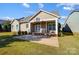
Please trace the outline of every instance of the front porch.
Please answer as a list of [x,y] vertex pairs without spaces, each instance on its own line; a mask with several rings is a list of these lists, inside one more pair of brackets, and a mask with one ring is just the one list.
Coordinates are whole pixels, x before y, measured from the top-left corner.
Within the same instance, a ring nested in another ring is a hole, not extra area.
[[38,34],[38,33],[41,34],[48,34],[57,35],[58,33],[58,25],[57,20],[52,20],[54,21],[46,21],[36,22],[32,22],[31,25],[31,33]]

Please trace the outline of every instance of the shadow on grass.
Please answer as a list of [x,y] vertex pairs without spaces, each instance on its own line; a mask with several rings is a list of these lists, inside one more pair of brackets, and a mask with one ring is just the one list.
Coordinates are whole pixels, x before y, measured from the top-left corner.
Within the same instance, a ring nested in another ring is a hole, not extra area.
[[14,36],[0,36],[0,48],[6,47],[10,47],[7,45],[9,44],[16,41],[20,42],[21,41],[25,41],[30,42],[27,40],[23,40],[11,38]]
[[59,37],[69,36],[73,36],[74,34],[70,32],[59,32]]
[[7,38],[13,37],[9,35],[2,35],[4,36],[0,36],[0,40]]
[[73,35],[73,33],[69,32],[63,32],[64,35],[69,36]]

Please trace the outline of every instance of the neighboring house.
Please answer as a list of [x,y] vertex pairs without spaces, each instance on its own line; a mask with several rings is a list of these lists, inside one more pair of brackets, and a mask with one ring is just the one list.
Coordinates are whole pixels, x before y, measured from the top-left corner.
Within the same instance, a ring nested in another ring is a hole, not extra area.
[[19,21],[15,19],[11,22],[11,31],[14,32],[18,32],[20,28],[19,27]]
[[66,32],[79,33],[79,11],[75,11],[71,12],[69,16],[67,18],[66,22],[65,22],[63,30]]
[[[47,33],[54,32],[57,36],[58,32],[58,19],[60,18],[59,15],[52,13],[42,10],[38,11],[35,15],[27,17],[23,17],[25,18],[18,20],[20,21],[16,20],[12,21],[11,26],[12,33],[14,31],[18,32],[19,31],[25,31],[33,33]],[[18,27],[18,28],[17,29],[17,27]]]

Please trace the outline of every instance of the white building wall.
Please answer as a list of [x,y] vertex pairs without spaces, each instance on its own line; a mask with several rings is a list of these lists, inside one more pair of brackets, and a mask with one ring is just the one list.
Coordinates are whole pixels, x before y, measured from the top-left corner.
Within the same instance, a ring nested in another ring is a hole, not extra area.
[[[20,25],[20,31],[27,31],[27,33],[30,32],[30,23],[23,23],[21,24]],[[28,28],[27,26],[28,24]]]
[[[19,30],[19,22],[16,20],[15,19],[11,25],[11,32],[18,32]],[[18,29],[17,30],[16,25],[18,25]]]
[[73,12],[69,17],[67,20],[67,22],[66,22],[69,27],[70,28],[72,32],[79,32],[79,12]]
[[24,23],[20,24],[20,31],[27,31],[26,24],[28,23]]

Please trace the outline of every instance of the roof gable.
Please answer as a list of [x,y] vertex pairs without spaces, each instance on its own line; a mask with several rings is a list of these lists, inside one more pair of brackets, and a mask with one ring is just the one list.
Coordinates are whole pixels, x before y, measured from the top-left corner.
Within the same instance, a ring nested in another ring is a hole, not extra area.
[[28,21],[30,21],[42,12],[52,16],[57,18],[61,18],[59,16],[53,13],[48,12],[43,10],[39,10],[35,15],[26,17],[23,17],[19,19],[14,19],[13,22],[12,20],[10,24],[11,24],[16,20],[20,23],[30,22]]
[[61,17],[57,15],[53,13],[52,13],[42,10],[39,11],[29,19],[31,20],[41,13],[42,12],[43,12],[49,15],[53,16],[57,18],[59,18]]
[[19,20],[20,23],[28,23],[30,20],[31,16],[27,16],[29,17],[25,17]]
[[15,20],[19,22],[19,21],[15,19],[13,20],[12,20],[10,24],[12,24]]

